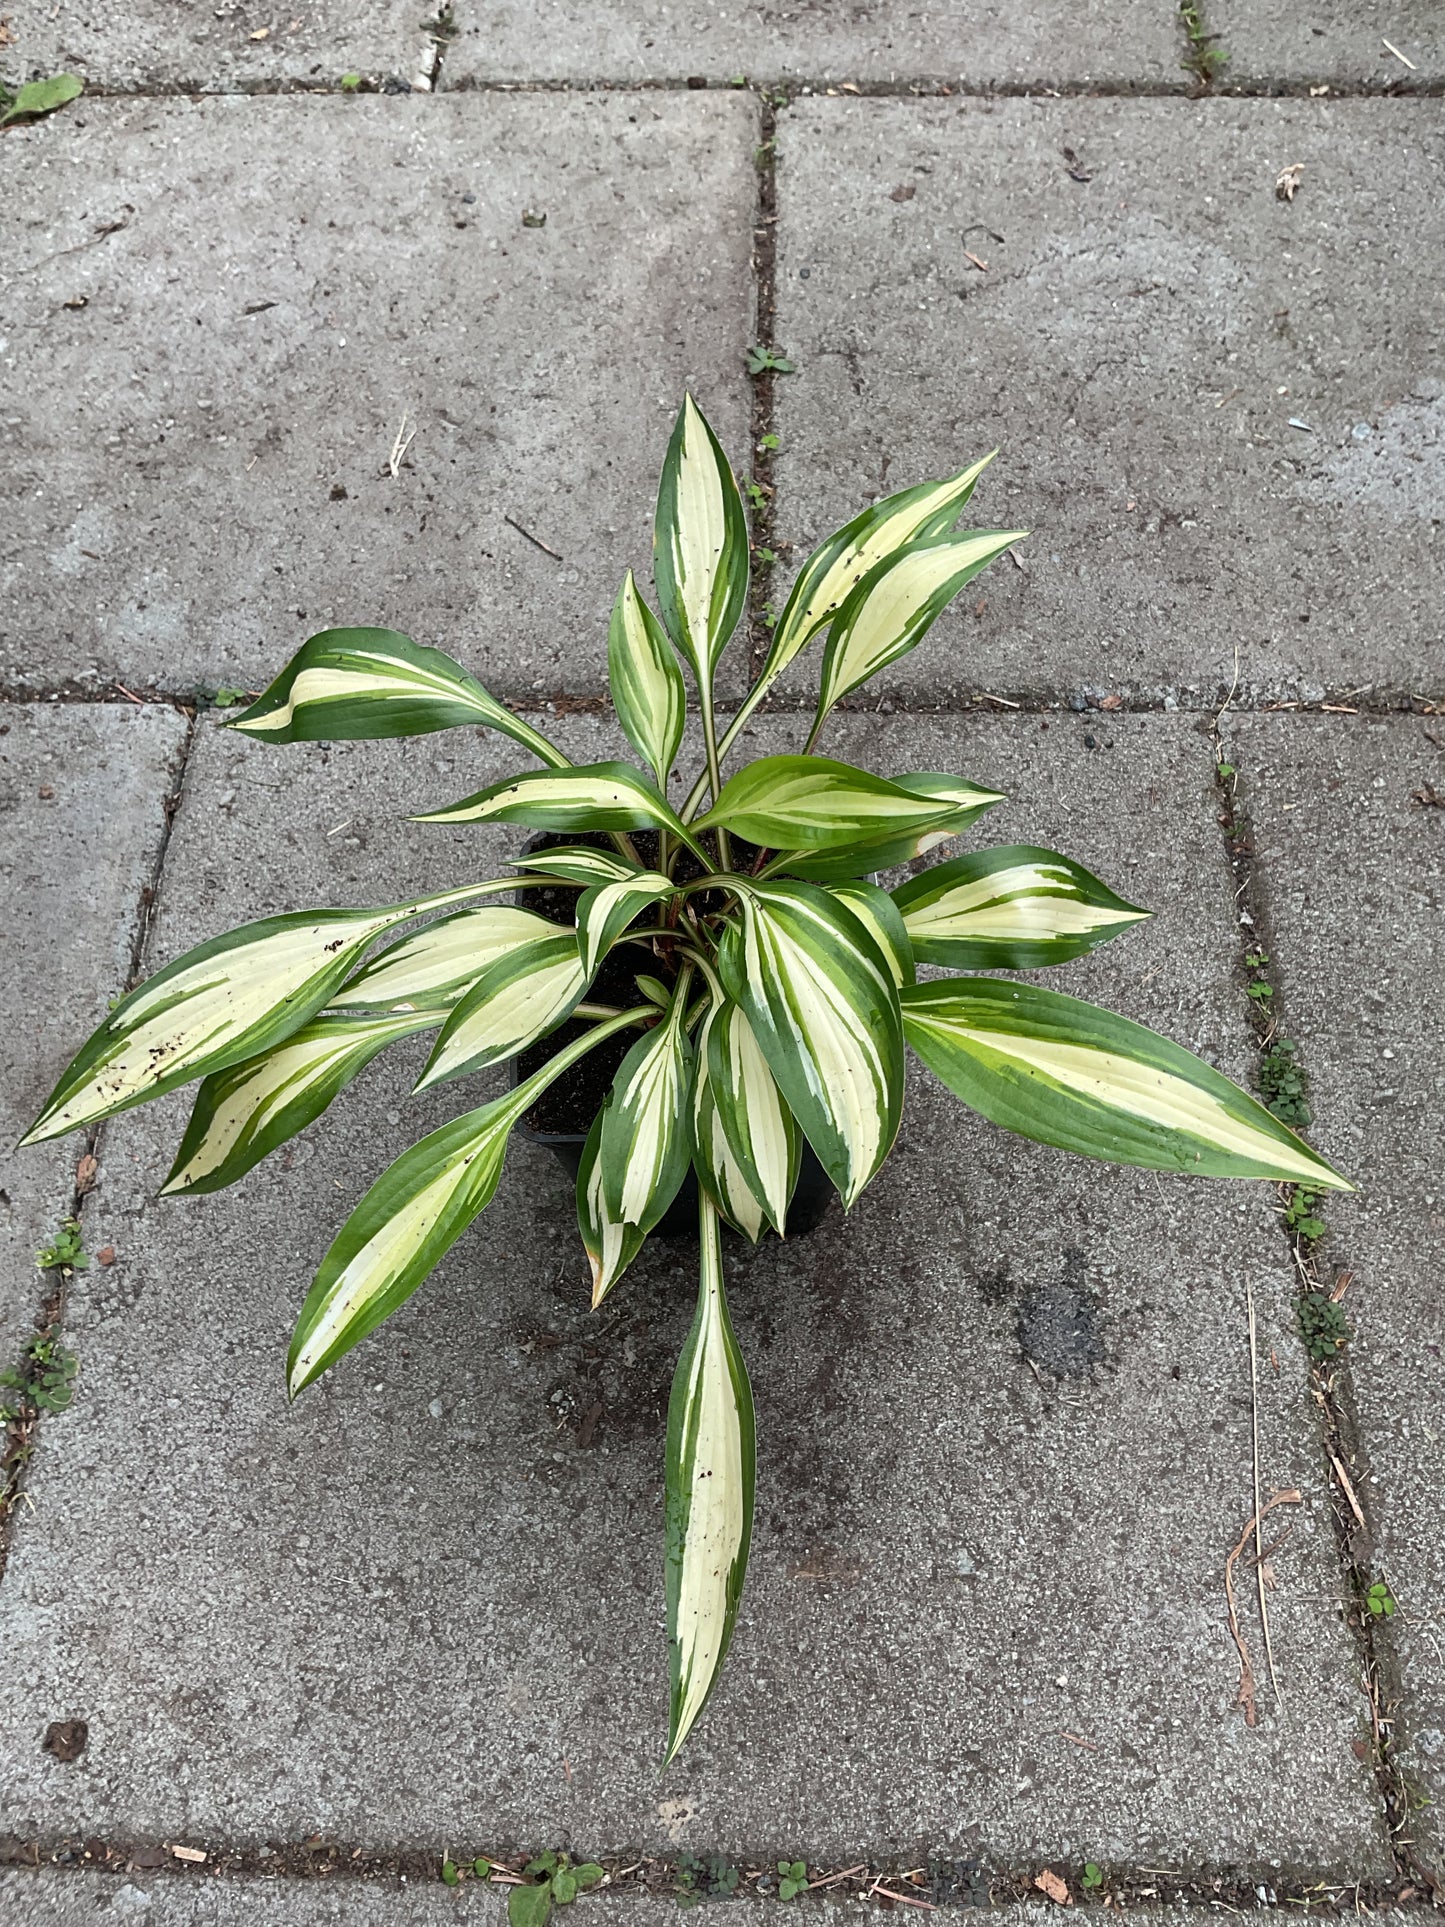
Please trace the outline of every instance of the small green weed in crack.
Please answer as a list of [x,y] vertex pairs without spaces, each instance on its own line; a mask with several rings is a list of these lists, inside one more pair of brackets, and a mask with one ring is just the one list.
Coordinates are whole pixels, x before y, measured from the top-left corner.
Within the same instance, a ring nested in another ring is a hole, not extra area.
[[1305,1073],[1296,1058],[1296,1046],[1286,1038],[1274,1038],[1262,1055],[1258,1073],[1258,1083],[1266,1108],[1284,1123],[1295,1129],[1302,1129],[1311,1122],[1311,1113],[1307,1102]]
[[[682,1854],[676,1864],[676,1896],[680,1907],[689,1907],[707,1900],[729,1900],[735,1897],[740,1881],[739,1869],[722,1856],[700,1857]],[[522,1927],[518,1922],[512,1927]]]
[[479,1856],[470,1862],[454,1863],[448,1851],[443,1858],[440,1874],[443,1884],[453,1887],[459,1886],[464,1880],[472,1878],[485,1881],[489,1878],[493,1863],[485,1857]]
[[34,1334],[23,1347],[19,1364],[0,1373],[0,1388],[19,1394],[18,1402],[0,1404],[0,1421],[7,1425],[23,1423],[32,1411],[57,1414],[65,1411],[72,1402],[78,1365],[75,1355],[66,1348],[51,1328]]
[[1316,1214],[1321,1195],[1304,1187],[1295,1187],[1283,1209],[1283,1218],[1286,1228],[1292,1236],[1308,1244],[1318,1241],[1324,1234],[1327,1227],[1324,1220]]
[[578,1894],[598,1885],[605,1877],[605,1868],[595,1863],[572,1864],[567,1854],[547,1851],[528,1862],[523,1871],[527,1884],[511,1887],[508,1898],[509,1927],[545,1927],[554,1907],[572,1904]]
[[84,1248],[80,1223],[72,1217],[62,1220],[50,1243],[39,1248],[34,1256],[37,1269],[43,1272],[57,1270],[67,1273],[88,1268],[90,1260]]
[[[243,689],[222,686],[217,688],[199,687],[195,692],[195,701],[198,708],[226,709],[246,705],[251,699],[251,693]],[[347,81],[354,81],[359,88],[360,82],[359,76],[343,76],[343,90],[352,91],[346,88]]]
[[1385,1581],[1377,1580],[1369,1586],[1365,1599],[1366,1610],[1375,1618],[1391,1618],[1397,1610],[1397,1603]]
[[755,377],[765,373],[789,374],[795,371],[795,364],[786,356],[767,346],[754,343],[747,351],[746,363],[747,373]]
[[763,513],[768,503],[768,493],[764,486],[754,479],[748,479],[743,484],[744,492],[751,507],[755,514]]
[[808,1887],[808,1872],[806,1862],[802,1860],[793,1861],[779,1860],[776,1865],[779,1878],[778,1893],[779,1899],[785,1902],[791,1900]]
[[1102,1869],[1096,1862],[1085,1862],[1081,1877],[1081,1887],[1088,1893],[1097,1893],[1104,1886],[1104,1874]]
[[1220,37],[1206,28],[1197,0],[1181,0],[1180,16],[1188,44],[1184,67],[1207,86],[1229,60],[1229,54],[1215,44]]
[[354,94],[360,92],[362,85],[362,77],[359,73],[349,72],[341,76],[338,84],[341,91],[345,94]]
[[1301,1339],[1309,1356],[1322,1365],[1331,1362],[1345,1346],[1349,1336],[1349,1326],[1342,1308],[1326,1292],[1316,1289],[1303,1294],[1297,1302],[1297,1319]]

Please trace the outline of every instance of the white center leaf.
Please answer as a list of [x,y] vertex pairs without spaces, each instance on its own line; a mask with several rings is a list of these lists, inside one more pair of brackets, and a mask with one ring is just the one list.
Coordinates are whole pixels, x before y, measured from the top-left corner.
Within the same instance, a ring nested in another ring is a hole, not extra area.
[[652,1229],[672,1201],[686,1173],[690,1154],[689,1119],[694,1068],[694,1052],[684,1026],[684,1000],[676,991],[667,1017],[634,1045],[617,1071],[603,1114],[600,1155],[606,1214],[621,1224]]
[[1047,849],[1020,845],[967,855],[935,867],[901,885],[893,895],[917,959],[957,969],[1030,969],[1071,960],[1144,919],[1150,914],[1125,902],[1083,867]]
[[711,685],[712,672],[738,622],[746,602],[749,568],[748,530],[736,481],[720,444],[689,394],[677,419],[664,463],[654,523],[654,573],[665,625],[679,651],[692,668],[701,688]]
[[595,885],[583,893],[577,906],[576,927],[585,976],[590,980],[604,957],[616,941],[648,906],[657,904],[673,895],[675,886],[666,875],[653,871],[631,873],[624,878]]
[[587,982],[574,931],[557,932],[555,924],[548,927],[553,933],[512,948],[489,963],[448,1017],[417,1087],[418,1091],[449,1079],[475,1072],[514,1056],[563,1021],[581,998]]

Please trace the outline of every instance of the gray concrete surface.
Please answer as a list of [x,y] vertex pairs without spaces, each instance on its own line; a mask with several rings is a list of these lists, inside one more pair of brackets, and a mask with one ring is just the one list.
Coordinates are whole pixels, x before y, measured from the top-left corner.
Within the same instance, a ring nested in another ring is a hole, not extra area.
[[1284,982],[1285,1018],[1311,1070],[1317,1141],[1360,1183],[1359,1197],[1330,1202],[1326,1276],[1348,1268],[1356,1275],[1345,1301],[1355,1332],[1351,1351],[1361,1442],[1355,1479],[1373,1531],[1375,1563],[1401,1607],[1378,1637],[1393,1663],[1406,1770],[1431,1801],[1413,1819],[1437,1866],[1445,1855],[1445,1503],[1445,1191],[1440,1162],[1440,1122],[1445,1086],[1445,978],[1441,939],[1445,892],[1445,809],[1416,801],[1417,794],[1445,794],[1445,726],[1427,719],[1242,717],[1230,723],[1229,738],[1242,770],[1268,897],[1270,934]]
[[548,32],[539,35],[535,11],[523,0],[496,0],[495,4],[458,6],[456,38],[446,48],[444,86],[519,80],[604,80],[626,84],[697,77],[719,84],[744,75],[753,82],[857,83],[919,80],[987,85],[1185,86],[1177,16],[1168,0],[1089,0],[1065,14],[1053,8],[1014,8],[993,0],[972,0],[946,7],[909,0],[852,0],[844,6],[811,0],[683,0],[681,5],[657,0],[569,0],[549,11]]
[[23,79],[68,70],[107,90],[235,92],[256,88],[335,86],[344,74],[427,86],[435,63],[435,45],[425,26],[438,12],[424,0],[306,0],[279,10],[246,0],[48,0],[12,0],[7,11],[11,38],[0,54],[0,72]]
[[[975,498],[972,520],[1034,530],[1017,567],[1002,561],[884,685],[930,701],[960,689],[1184,691],[1214,701],[1238,671],[1245,692],[1320,697],[1327,688],[1427,688],[1442,658],[1438,580],[1445,453],[1437,261],[1445,241],[1445,116],[1438,101],[808,100],[781,118],[776,339],[799,369],[778,382],[780,536],[806,546],[866,499],[1002,448]],[[1277,173],[1302,162],[1304,183],[1292,204],[1275,198]]]
[[[414,1301],[291,1411],[283,1400],[281,1359],[307,1279],[345,1208],[402,1145],[459,1108],[460,1093],[405,1094],[414,1061],[383,1058],[322,1123],[236,1193],[184,1205],[152,1201],[185,1112],[171,1100],[112,1126],[96,1213],[120,1260],[77,1287],[71,1333],[84,1367],[76,1409],[46,1434],[0,1599],[0,1807],[13,1831],[238,1842],[309,1835],[480,1851],[501,1841],[774,1854],[969,1853],[1232,1866],[1388,1871],[1370,1777],[1351,1749],[1363,1726],[1281,1245],[1264,1188],[1176,1184],[1079,1163],[1000,1136],[918,1074],[897,1154],[846,1224],[836,1214],[807,1242],[729,1255],[735,1315],[758,1395],[762,1479],[749,1595],[723,1687],[683,1759],[658,1783],[665,1706],[660,1543],[663,1410],[692,1295],[690,1249],[657,1247],[592,1318],[564,1179],[542,1155],[515,1148],[497,1202]],[[829,746],[889,768],[954,766],[1013,794],[991,836],[1056,840],[1160,915],[1139,934],[1060,977],[1242,1070],[1250,1061],[1206,738],[1184,718],[888,718],[851,719]],[[203,731],[169,850],[152,963],[234,920],[294,903],[381,899],[488,863],[505,835],[401,824],[400,811],[484,781],[512,759],[469,735],[283,754]],[[1245,1728],[1223,1604],[1223,1559],[1252,1510],[1246,1282],[1281,1370],[1260,1387],[1265,1481],[1306,1487],[1271,1609],[1286,1706]],[[47,1722],[85,1717],[90,1744],[71,1766],[40,1752]],[[557,734],[579,759],[614,741],[599,719],[572,717]],[[782,748],[798,729],[774,722],[753,743]],[[602,1402],[586,1448],[577,1427]]]
[[[472,95],[446,100],[290,98],[88,103],[0,143],[0,241],[10,268],[0,354],[7,375],[0,508],[9,538],[0,571],[0,683],[25,690],[70,678],[258,688],[310,633],[334,623],[384,623],[451,650],[499,690],[597,688],[606,662],[606,618],[625,567],[648,562],[655,483],[680,395],[691,385],[731,449],[745,452],[756,110],[752,98]],[[415,435],[395,478],[388,463],[402,427]],[[509,515],[564,559],[546,554],[503,519]]]
[[1303,9],[1283,0],[1211,0],[1205,11],[1209,27],[1218,35],[1217,46],[1229,55],[1218,84],[1226,88],[1273,84],[1403,90],[1438,85],[1445,76],[1445,22],[1434,0],[1317,0]]
[[183,717],[161,706],[6,705],[0,712],[0,899],[4,905],[0,968],[0,1207],[0,1363],[9,1367],[44,1295],[33,1257],[71,1207],[79,1139],[16,1152],[15,1140],[35,1117],[54,1082],[129,974],[142,890],[151,882],[185,730]]
[[[506,1916],[494,1893],[474,1887],[445,1888],[438,1879],[422,1885],[391,1878],[384,1880],[243,1877],[214,1879],[191,1872],[104,1874],[46,1868],[36,1872],[0,1872],[0,1927],[87,1927],[93,1922],[132,1927],[451,1927],[451,1923],[469,1921],[499,1927]],[[590,1927],[596,1920],[595,1904],[578,1921],[578,1927]]]

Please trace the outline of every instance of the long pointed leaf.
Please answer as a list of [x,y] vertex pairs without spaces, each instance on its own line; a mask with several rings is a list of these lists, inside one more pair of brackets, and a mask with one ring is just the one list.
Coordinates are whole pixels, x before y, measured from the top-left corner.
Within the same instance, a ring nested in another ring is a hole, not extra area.
[[261,740],[282,743],[322,740],[353,740],[404,737],[467,724],[489,726],[519,742],[551,767],[565,767],[569,760],[543,736],[490,695],[485,688],[442,651],[417,644],[395,631],[372,628],[326,630],[307,641],[265,692],[229,726]]
[[411,933],[383,949],[333,995],[329,1004],[332,1009],[395,1008],[403,1002],[431,1008],[447,1008],[472,986],[485,966],[524,943],[556,935],[557,926],[534,912],[514,906],[487,906],[459,911]]
[[[785,1233],[787,1211],[798,1177],[802,1138],[744,1011],[737,1003],[729,1000],[710,1009],[699,1048],[701,1081],[704,1069],[709,1096],[730,1153],[751,1196],[755,1197],[779,1236]],[[730,1207],[727,1215],[739,1222]]]
[[508,860],[529,872],[587,885],[637,875],[641,866],[618,852],[585,845],[552,847],[537,853]]
[[990,562],[1025,536],[1026,531],[967,531],[914,544],[880,564],[858,586],[832,624],[825,652],[817,711],[819,723],[837,701],[914,648],[954,596]]
[[639,593],[631,569],[627,572],[610,621],[608,651],[610,692],[622,729],[643,760],[651,767],[660,788],[664,788],[682,739],[686,716],[686,687],[668,636]]
[[500,1177],[510,1130],[548,1085],[595,1045],[633,1020],[626,1012],[567,1046],[530,1078],[507,1094],[449,1123],[404,1152],[367,1191],[338,1234],[320,1268],[300,1314],[288,1355],[288,1386],[293,1397],[404,1302],[494,1195]]
[[161,1195],[211,1193],[234,1182],[318,1117],[339,1093],[382,1049],[397,1039],[440,1023],[445,1011],[438,1009],[386,1014],[325,1012],[264,1054],[207,1077],[201,1084],[187,1129]]
[[785,1100],[849,1208],[891,1150],[901,1116],[903,1084],[903,1036],[897,989],[887,962],[859,921],[823,890],[805,882],[752,885],[742,896],[743,932],[719,952],[728,994],[741,1003]]
[[1348,1191],[1353,1188],[1265,1108],[1186,1049],[1131,1021],[1083,1001],[1015,982],[980,977],[918,984],[901,993],[908,1042],[927,1066],[966,1104],[1000,1126],[1023,1136],[1103,1161],[1204,1176],[1271,1178]]
[[906,882],[892,893],[917,959],[956,969],[1030,969],[1066,961],[1087,952],[1150,914],[1125,902],[1080,865],[1049,850],[1033,846],[1007,846],[956,858]]
[[545,926],[553,933],[509,949],[489,963],[448,1017],[416,1088],[420,1090],[511,1058],[564,1020],[582,997],[588,981],[578,951],[575,931],[558,932],[555,925]]
[[1004,798],[1000,794],[979,788],[955,776],[930,772],[903,774],[892,779],[897,786],[922,798],[949,805],[947,812],[922,829],[839,850],[794,853],[779,863],[791,875],[821,883],[857,877],[910,861],[956,836]]
[[671,879],[658,871],[632,873],[621,879],[595,885],[584,892],[577,905],[576,928],[584,971],[589,980],[595,973],[603,957],[645,908],[671,896],[676,888]]
[[455,804],[417,815],[412,820],[443,823],[497,821],[519,823],[550,831],[622,831],[662,826],[690,842],[689,835],[659,791],[632,766],[621,762],[602,762],[561,771],[534,771],[494,784]]
[[579,1163],[576,1190],[579,1231],[590,1262],[592,1274],[592,1308],[599,1305],[642,1248],[648,1233],[642,1226],[625,1224],[608,1213],[603,1193],[600,1158],[601,1137],[604,1112],[600,1109],[590,1128]]
[[834,617],[861,580],[878,564],[907,545],[944,532],[957,518],[972,494],[978,478],[997,452],[945,479],[923,483],[893,494],[860,513],[820,544],[801,569],[776,627],[760,683],[764,689],[781,674],[805,645]]
[[941,824],[953,807],[947,799],[924,797],[860,768],[819,756],[777,755],[760,758],[737,771],[724,785],[715,805],[693,825],[698,832],[719,825],[758,845],[772,849],[823,849],[915,834]]
[[710,685],[713,671],[742,614],[747,595],[749,563],[747,526],[736,481],[719,442],[689,393],[678,416],[668,448],[660,484],[654,527],[654,574],[664,622],[675,646],[694,671],[700,688]]
[[262,919],[195,947],[124,997],[69,1065],[22,1143],[36,1143],[119,1113],[185,1083],[254,1056],[294,1032],[329,1001],[373,938],[393,925],[495,887],[486,883],[383,909],[316,910]]
[[676,989],[668,1015],[632,1047],[617,1072],[602,1115],[600,1157],[606,1214],[618,1222],[649,1229],[657,1223],[679,1189],[691,1155],[690,1114],[695,1055],[684,1025],[685,993]]
[[716,1683],[735,1628],[750,1547],[755,1487],[755,1419],[749,1380],[729,1317],[724,1291],[720,1233],[715,1207],[704,1193],[700,1205],[701,1273],[696,1317],[677,1368],[669,1402],[666,1457],[667,1611],[671,1691],[666,1761],[673,1759],[700,1715]]

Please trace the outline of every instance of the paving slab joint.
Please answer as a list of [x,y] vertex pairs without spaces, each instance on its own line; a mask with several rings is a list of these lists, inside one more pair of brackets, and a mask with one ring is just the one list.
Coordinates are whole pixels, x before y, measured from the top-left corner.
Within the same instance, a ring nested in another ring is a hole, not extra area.
[[[43,1414],[35,1399],[22,1387],[9,1411],[0,1441],[0,1583],[4,1579],[9,1557],[13,1521],[25,1497],[26,1473],[39,1443]],[[174,786],[163,804],[163,822],[149,878],[140,891],[125,991],[140,982],[174,818],[180,803],[196,727],[195,710],[186,710],[188,721],[177,762]],[[72,1270],[60,1264],[41,1272],[42,1290],[33,1325],[35,1338],[43,1341],[64,1338],[66,1289]],[[98,1122],[87,1130],[77,1155],[74,1181],[69,1200],[59,1216],[85,1227],[87,1197],[93,1187],[105,1126]]]
[[1228,63],[1229,55],[1221,44],[1221,35],[1209,29],[1201,0],[1179,0],[1179,20],[1185,43],[1184,69],[1192,75],[1201,93],[1210,91]]
[[751,531],[749,633],[753,678],[761,671],[779,609],[774,605],[778,567],[775,532],[777,524],[775,496],[776,385],[780,372],[773,364],[784,355],[775,338],[777,193],[776,188],[778,114],[787,104],[786,92],[755,88],[760,113],[755,162],[758,183],[753,248],[754,300],[753,343],[749,353],[749,369],[753,385],[746,490]]
[[431,92],[441,90],[443,69],[446,53],[458,30],[454,9],[449,0],[442,0],[436,15],[425,24],[425,30],[431,41],[433,50],[428,72]]
[[[1353,1277],[1351,1270],[1322,1261],[1329,1195],[1295,1184],[1280,1185],[1280,1224],[1294,1270],[1299,1334],[1309,1361],[1309,1391],[1316,1410],[1323,1474],[1343,1585],[1343,1611],[1355,1643],[1361,1688],[1368,1709],[1370,1740],[1356,1742],[1372,1767],[1392,1855],[1405,1888],[1445,1904],[1445,1880],[1417,1857],[1409,1829],[1416,1801],[1395,1749],[1394,1709],[1402,1696],[1398,1670],[1375,1633],[1390,1594],[1374,1564],[1375,1541],[1348,1348],[1348,1325],[1344,1305]],[[1260,1099],[1291,1128],[1302,1130],[1310,1124],[1308,1067],[1289,1036],[1265,879],[1255,851],[1246,776],[1235,760],[1220,726],[1230,706],[1226,701],[1213,731],[1218,817],[1235,882],[1242,976],[1258,1053],[1257,1085]]]
[[[985,1858],[931,1859],[920,1866],[890,1855],[854,1856],[837,1867],[811,1858],[794,1841],[785,1847],[789,1863],[802,1858],[808,1882],[797,1903],[845,1900],[932,1911],[1026,1909],[1036,1919],[1041,1893],[1067,1892],[1067,1902],[1113,1908],[1190,1906],[1260,1913],[1291,1905],[1319,1914],[1365,1914],[1384,1908],[1425,1914],[1432,1904],[1418,1882],[1359,1881],[1348,1869],[1303,1868],[1282,1872],[1277,1866],[1162,1868],[1124,1863],[1088,1867],[1059,1858],[1020,1867],[998,1864]],[[281,1879],[324,1881],[338,1893],[366,1886],[469,1886],[484,1882],[499,1894],[517,1883],[534,1850],[480,1849],[373,1849],[321,1837],[235,1847],[182,1839],[112,1839],[81,1834],[32,1840],[0,1835],[0,1869],[65,1874],[157,1875],[169,1886],[229,1884],[237,1888],[266,1889]],[[606,1876],[585,1902],[588,1909],[645,1898],[681,1903],[728,1899],[767,1905],[777,1895],[778,1859],[712,1853],[700,1848],[676,1857],[635,1853],[596,1856]]]

